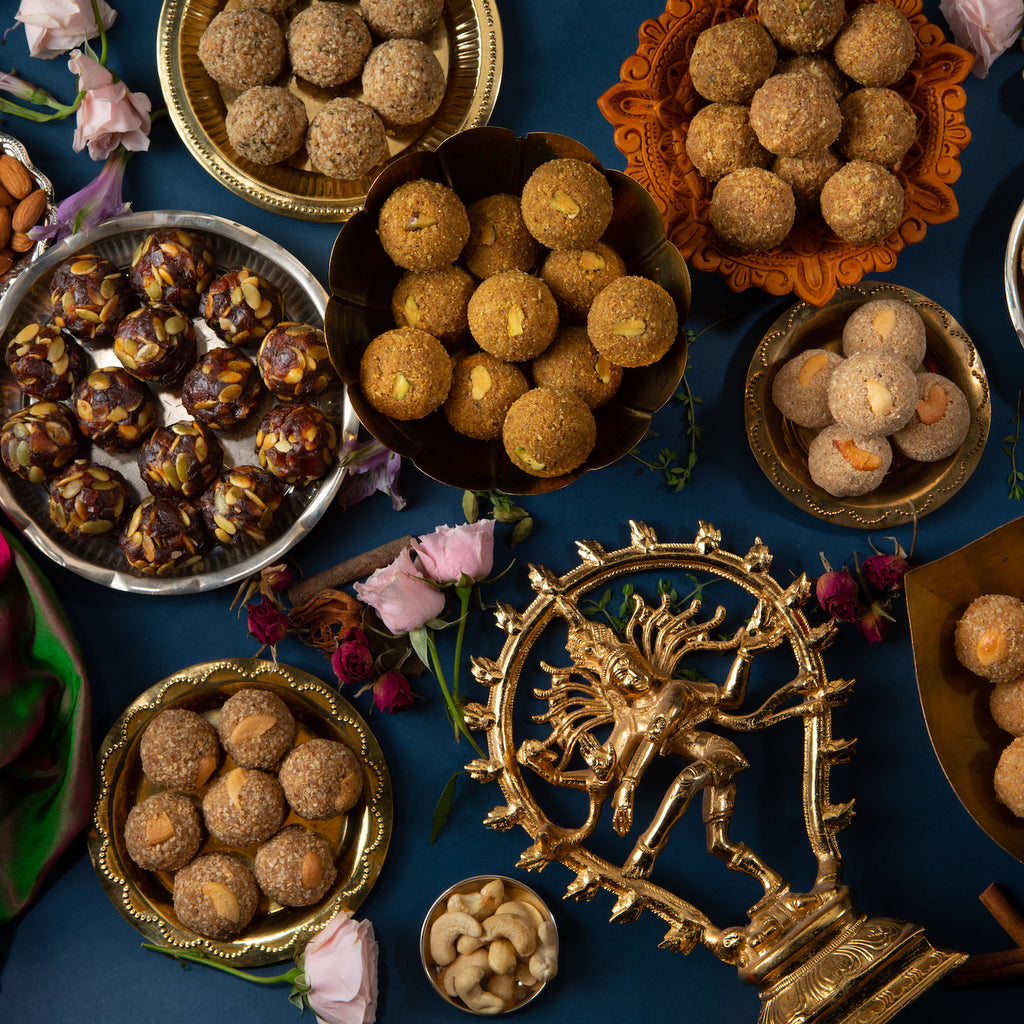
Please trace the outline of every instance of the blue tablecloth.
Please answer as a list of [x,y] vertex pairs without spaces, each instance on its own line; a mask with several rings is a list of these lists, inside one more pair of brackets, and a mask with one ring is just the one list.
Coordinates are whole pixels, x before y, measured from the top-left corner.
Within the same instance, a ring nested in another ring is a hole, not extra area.
[[[439,697],[428,676],[415,683],[427,699],[403,715],[367,714],[389,764],[395,795],[395,828],[387,864],[359,914],[373,920],[382,950],[380,1021],[451,1021],[458,1015],[431,992],[419,965],[420,920],[436,895],[454,881],[480,872],[519,873],[547,899],[557,915],[562,942],[561,973],[523,1018],[548,1023],[581,1015],[594,1022],[649,1019],[732,1023],[756,1019],[758,996],[702,947],[686,958],[657,948],[664,926],[650,914],[631,924],[610,923],[611,897],[580,903],[562,899],[571,875],[559,865],[529,876],[514,867],[528,840],[524,831],[489,831],[481,821],[501,797],[496,786],[461,785],[448,827],[430,843],[431,812],[443,781],[469,758],[467,745],[453,745]],[[1011,942],[977,898],[994,881],[1024,904],[1024,868],[979,830],[953,794],[933,754],[920,712],[907,622],[900,608],[888,640],[872,646],[847,627],[825,655],[832,675],[856,678],[855,696],[834,715],[837,735],[859,737],[855,757],[832,774],[833,796],[857,801],[857,818],[839,837],[848,881],[866,912],[920,922],[935,945],[976,953],[1010,948]],[[529,600],[528,563],[564,572],[577,564],[576,539],[593,538],[611,549],[627,543],[627,521],[647,521],[664,539],[693,540],[700,519],[722,530],[724,547],[743,552],[759,537],[772,549],[776,578],[820,571],[819,551],[837,565],[868,549],[868,534],[829,525],[798,510],[773,489],[750,453],[743,425],[743,385],[751,353],[767,328],[792,301],[753,290],[734,295],[719,277],[694,271],[691,328],[708,329],[692,347],[689,376],[703,433],[692,483],[678,494],[632,458],[586,476],[561,492],[524,501],[536,524],[526,544],[496,556],[516,559],[514,568],[485,594],[523,608]],[[975,341],[988,373],[993,407],[991,439],[975,475],[955,498],[921,522],[914,563],[936,559],[1024,512],[1007,494],[1008,461],[999,442],[1012,428],[1024,356],[1005,309],[1002,263],[1010,223],[1024,195],[1024,58],[1015,46],[984,80],[968,79],[966,117],[972,132],[956,187],[960,216],[903,251],[887,280],[923,293],[949,310]],[[27,1021],[282,1022],[295,1018],[283,991],[267,990],[197,966],[187,970],[140,948],[140,937],[106,897],[90,862],[83,837],[52,874],[37,901],[0,935],[0,1021]],[[611,169],[625,166],[595,99],[619,79],[620,64],[635,50],[640,22],[662,13],[657,1],[517,0],[500,6],[505,66],[493,122],[517,132],[552,131],[578,138]],[[142,689],[186,666],[223,657],[254,655],[257,648],[231,604],[234,588],[183,598],[132,597],[82,580],[38,555],[79,637],[93,694],[93,733],[98,739]],[[292,220],[260,210],[225,189],[192,158],[166,116],[154,124],[151,149],[128,164],[125,190],[135,210],[173,208],[210,212],[250,225],[288,248],[324,283],[337,225]],[[409,506],[397,514],[382,496],[347,510],[334,507],[292,553],[307,575],[395,537],[462,521],[462,493],[431,481],[408,466],[401,481]],[[931,989],[899,1016],[907,1024],[1013,1019],[1020,1016],[1020,983],[957,991],[946,982]],[[159,4],[125,2],[110,38],[110,66],[162,107],[154,56]],[[745,882],[705,855],[697,821],[677,840],[692,852],[675,863],[680,883],[701,892],[705,911],[726,918],[752,901]],[[79,188],[99,170],[84,154],[71,153],[72,122],[37,125],[6,119],[63,196]],[[779,832],[772,774],[750,772],[743,785],[744,833],[771,850],[807,849],[798,817]],[[22,32],[13,32],[2,49],[4,63],[66,95],[69,78],[61,61],[45,65],[27,58]],[[494,658],[504,638],[487,615],[476,615],[467,632],[467,651]],[[318,652],[290,639],[278,646],[280,661],[330,679],[329,663]],[[683,447],[683,417],[668,405],[653,424],[664,447]],[[935,3],[927,3],[932,21],[944,25]],[[894,533],[909,546],[909,527]]]

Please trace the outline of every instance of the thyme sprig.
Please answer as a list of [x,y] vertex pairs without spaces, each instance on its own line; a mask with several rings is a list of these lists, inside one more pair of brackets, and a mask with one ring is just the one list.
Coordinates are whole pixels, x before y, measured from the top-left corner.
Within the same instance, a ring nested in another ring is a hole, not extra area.
[[1014,426],[1014,433],[1003,438],[1002,450],[1008,457],[1010,461],[1010,471],[1007,477],[1007,481],[1009,489],[1008,496],[1011,500],[1021,500],[1024,496],[1024,472],[1017,467],[1016,451],[1021,435],[1021,419],[1024,412],[1024,395],[1018,391],[1015,415],[1010,419]]

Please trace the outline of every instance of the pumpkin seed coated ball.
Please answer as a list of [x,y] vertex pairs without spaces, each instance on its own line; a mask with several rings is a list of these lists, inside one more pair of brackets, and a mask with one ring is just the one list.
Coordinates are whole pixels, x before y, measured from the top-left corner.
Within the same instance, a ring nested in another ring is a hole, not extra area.
[[284,483],[296,483],[303,486],[325,475],[333,463],[338,445],[336,430],[326,414],[316,406],[308,404],[281,403],[268,411],[261,420],[255,440],[255,449],[259,465]]
[[839,497],[859,496],[875,490],[881,483],[891,465],[893,448],[885,436],[860,437],[840,423],[834,423],[820,431],[813,439],[808,448],[808,468],[812,481],[832,496]]
[[815,429],[823,428],[834,421],[828,403],[828,387],[832,374],[842,361],[842,357],[834,352],[818,348],[811,348],[787,360],[773,378],[771,394],[773,402],[783,416],[799,426]]
[[221,756],[221,749],[215,728],[205,717],[188,708],[169,708],[159,713],[145,728],[140,743],[140,761],[143,772],[155,786],[186,792],[196,792],[204,786],[218,766]]
[[220,85],[241,91],[253,86],[271,83],[281,71],[285,57],[285,41],[280,27],[274,18],[260,10],[249,8],[221,10],[215,15],[200,37],[197,50],[198,57],[207,73]]
[[284,302],[280,287],[250,268],[245,266],[225,273],[211,281],[201,299],[200,313],[207,323],[220,338],[232,345],[253,347],[259,344],[265,334],[284,318]]
[[443,0],[361,0],[360,9],[371,30],[379,36],[386,38],[418,38],[426,35],[440,19],[443,9]]
[[125,274],[110,261],[94,254],[76,254],[59,265],[51,278],[50,292],[53,322],[58,327],[66,330],[85,343],[107,341],[112,337],[117,325],[125,314],[139,304],[131,289]]
[[550,288],[558,306],[560,321],[584,324],[594,299],[611,281],[626,275],[626,265],[620,255],[607,243],[599,241],[589,248],[553,250],[545,258],[539,272],[541,278]]
[[709,207],[709,218],[713,229],[722,240],[744,251],[765,251],[773,249],[782,243],[792,228],[796,212],[796,205],[792,188],[778,176],[763,168],[742,168],[728,174],[715,185]]
[[350,81],[358,76],[371,49],[372,43],[369,29],[356,12],[342,3],[314,3],[297,13],[289,23],[287,37],[288,54],[294,73],[314,85],[324,88],[336,87]]
[[165,386],[179,383],[195,362],[197,353],[196,335],[191,318],[171,302],[159,302],[146,305],[130,313],[121,320],[114,335],[113,352],[124,368],[137,379]]
[[892,440],[897,449],[907,457],[920,462],[936,462],[955,453],[966,438],[970,427],[971,415],[966,397],[957,385],[941,375],[932,373],[921,373],[917,375],[918,387],[918,402],[914,414],[909,422],[892,436]]
[[17,411],[0,428],[0,457],[9,471],[22,478],[34,483],[43,483],[58,474],[78,456],[82,443],[76,420],[68,407],[59,402],[39,401]]
[[659,360],[672,347],[678,332],[678,315],[673,297],[660,285],[645,277],[627,275],[616,279],[602,290],[591,305],[587,320],[587,333],[596,350],[611,362],[622,367],[647,366]]
[[877,87],[894,85],[903,77],[916,57],[916,42],[913,28],[902,12],[889,3],[865,3],[855,8],[834,40],[833,49],[834,60],[841,71],[862,86]]
[[697,171],[708,180],[716,181],[740,167],[755,166],[766,167],[772,156],[760,143],[749,122],[749,107],[743,104],[723,103],[711,103],[696,112],[687,130],[685,144],[686,152]]
[[396,326],[419,328],[449,345],[468,333],[468,303],[477,285],[470,273],[457,265],[451,264],[436,270],[419,272],[407,271],[400,278],[392,295],[391,307]]
[[202,823],[199,814],[191,800],[182,793],[159,792],[133,806],[128,813],[124,828],[124,840],[128,854],[137,865],[145,870],[174,871],[185,866],[198,853],[203,837]]
[[241,349],[229,345],[209,349],[185,376],[182,388],[182,404],[191,417],[201,424],[214,430],[228,430],[248,419],[256,410],[263,396],[263,390],[259,374],[254,363]]
[[331,848],[323,837],[299,825],[291,825],[284,828],[260,846],[256,852],[253,866],[257,884],[268,897],[284,906],[302,907],[315,903],[327,893],[337,876]]
[[470,332],[480,348],[501,359],[509,361],[526,361],[540,354],[552,341],[558,326],[558,308],[550,289],[539,277],[515,269],[495,274],[485,279],[478,285],[469,301],[467,312]]
[[780,48],[800,54],[823,50],[838,33],[844,22],[845,16],[845,0],[759,0],[757,14],[759,21],[768,31]]
[[182,926],[208,938],[225,939],[238,934],[247,927],[255,913],[259,902],[259,889],[251,870],[236,857],[226,853],[210,853],[198,857],[174,874],[173,907],[175,915]]
[[252,87],[240,95],[231,106],[225,117],[225,128],[229,142],[241,157],[259,165],[270,165],[287,160],[300,150],[306,135],[307,123],[306,109],[300,98],[284,87],[267,85]]
[[226,546],[243,545],[264,545],[276,513],[283,499],[283,493],[275,478],[257,466],[243,465],[224,470],[200,497],[200,510],[208,531],[216,541]]
[[10,340],[5,351],[5,361],[20,391],[36,399],[58,401],[68,398],[77,384],[89,370],[84,348],[70,335],[65,333],[56,323],[32,323],[23,328]]
[[505,417],[513,402],[528,391],[530,386],[523,372],[514,364],[499,359],[485,352],[474,352],[458,360],[453,370],[452,385],[444,406],[444,413],[451,426],[460,434],[483,440],[492,440],[501,436]]
[[532,476],[547,478],[561,476],[579,467],[590,455],[596,441],[596,424],[591,410],[579,395],[562,389],[539,387],[529,391],[514,402],[506,417],[502,434],[504,448],[513,464]]
[[553,249],[591,247],[599,240],[610,223],[613,213],[613,200],[611,187],[602,171],[586,161],[573,158],[556,158],[537,167],[524,184],[521,195],[521,210],[527,229],[543,245]]
[[598,352],[591,341],[585,327],[581,325],[567,325],[559,328],[553,341],[543,353],[532,361],[530,368],[534,383],[538,386],[562,388],[577,392],[592,410],[605,404],[617,393],[622,381],[623,369]]
[[133,254],[127,276],[132,289],[145,302],[170,302],[191,314],[195,313],[202,295],[208,287],[215,273],[215,260],[210,239],[203,233],[183,228],[168,228],[155,231],[145,237]]
[[49,488],[49,517],[54,526],[68,536],[75,538],[96,537],[116,533],[133,503],[132,491],[122,474],[113,468],[92,463],[85,459],[78,459],[51,480]]
[[355,180],[365,176],[388,155],[387,137],[383,121],[372,108],[351,97],[337,97],[324,104],[310,123],[306,139],[307,154],[314,168],[325,175],[344,180]]
[[379,411],[396,420],[413,420],[422,418],[440,407],[447,397],[451,382],[452,370],[451,358],[439,340],[424,331],[408,327],[395,329],[381,334],[370,342],[360,361],[360,384],[369,402]]
[[499,272],[512,269],[530,272],[536,265],[543,249],[527,229],[522,217],[520,197],[508,194],[495,194],[478,200],[469,206],[470,236],[462,255],[462,261],[468,270],[480,279]]
[[198,499],[221,471],[223,460],[223,449],[215,436],[194,420],[181,420],[167,426],[157,428],[141,446],[138,456],[138,466],[141,480],[154,496],[175,499]]
[[882,166],[863,160],[853,160],[840,167],[821,188],[820,207],[824,220],[839,239],[852,244],[877,244],[898,228],[904,212],[904,190],[898,179]]
[[902,357],[910,368],[916,370],[925,358],[927,346],[927,332],[921,316],[913,306],[901,300],[888,298],[869,301],[858,307],[845,321],[842,333],[842,352],[847,357],[857,352],[870,350],[891,352]]
[[130,374],[121,366],[105,366],[92,370],[76,387],[70,399],[82,434],[100,448],[110,452],[124,452],[138,447],[156,426],[156,403],[152,393],[145,384]]
[[378,219],[378,234],[383,248],[392,261],[403,269],[419,271],[438,269],[455,261],[459,256],[469,237],[470,227],[466,208],[454,190],[440,183],[425,178],[400,184],[384,201]]
[[749,116],[750,125],[762,146],[776,155],[791,156],[811,155],[828,148],[839,136],[841,128],[840,108],[827,86],[818,78],[798,73],[771,76],[757,91],[751,100]]
[[323,331],[311,324],[291,321],[281,321],[264,337],[257,354],[257,366],[263,383],[272,394],[285,400],[306,399],[322,394],[335,377]]
[[163,576],[168,576],[185,569],[195,570],[200,566],[204,553],[211,544],[199,512],[189,503],[173,499],[147,496],[135,509],[122,528],[119,540],[119,546],[129,565],[141,573]]
[[697,36],[689,62],[689,71],[693,86],[699,95],[710,101],[748,103],[758,88],[767,80],[774,70],[778,56],[775,45],[764,25],[742,16],[710,26]]
[[837,146],[848,160],[861,159],[880,164],[890,170],[901,161],[917,137],[917,121],[912,107],[900,94],[889,88],[861,88],[850,93],[841,103],[842,127]]
[[419,39],[396,38],[387,40],[371,50],[362,70],[363,99],[391,126],[402,127],[419,124],[436,113],[444,98],[446,86],[444,71],[432,50]]
[[960,663],[971,672],[992,682],[1008,682],[1024,675],[1024,604],[1019,597],[1002,594],[985,594],[973,599],[957,622],[954,633],[955,654]]

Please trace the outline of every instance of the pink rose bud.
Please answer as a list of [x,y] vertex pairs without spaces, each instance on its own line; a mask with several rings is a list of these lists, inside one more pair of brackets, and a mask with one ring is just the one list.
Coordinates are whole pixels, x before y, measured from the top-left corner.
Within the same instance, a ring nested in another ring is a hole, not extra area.
[[488,519],[455,527],[441,526],[432,534],[420,537],[414,546],[427,576],[439,583],[459,583],[463,577],[473,580],[480,580],[489,575],[493,566],[494,530],[494,520]]
[[368,678],[373,668],[373,656],[364,633],[359,628],[350,628],[331,656],[331,665],[339,681],[343,684],[352,684],[361,682]]
[[857,625],[862,635],[870,642],[876,643],[884,640],[888,632],[890,619],[877,610],[877,606],[873,605],[856,619]]
[[423,578],[422,570],[414,565],[410,551],[407,547],[390,565],[375,572],[363,582],[353,586],[359,600],[375,609],[386,627],[395,635],[405,634],[424,625],[442,613],[445,602],[444,594],[431,582]]
[[854,621],[857,617],[859,590],[857,582],[846,568],[826,572],[819,577],[816,584],[815,591],[820,606],[829,615],[839,621]]
[[1020,0],[940,0],[939,9],[949,25],[955,42],[976,56],[973,72],[978,78],[985,78],[992,64],[1003,52],[1011,46],[1021,33],[1022,12]]
[[342,910],[308,944],[302,956],[302,968],[310,988],[306,998],[317,1018],[326,1024],[369,1024],[375,1020],[378,994],[378,947],[370,921],[355,921],[348,910]]
[[380,677],[372,686],[374,703],[379,710],[394,714],[402,712],[412,706],[413,700],[412,692],[407,679],[401,672],[391,671]]
[[247,612],[248,628],[250,633],[261,643],[268,646],[274,646],[284,638],[288,629],[288,616],[264,596],[257,604],[248,606]]
[[881,590],[891,592],[897,592],[903,589],[903,578],[910,567],[905,558],[898,555],[878,554],[865,559],[863,563],[863,569],[866,577],[871,584]]

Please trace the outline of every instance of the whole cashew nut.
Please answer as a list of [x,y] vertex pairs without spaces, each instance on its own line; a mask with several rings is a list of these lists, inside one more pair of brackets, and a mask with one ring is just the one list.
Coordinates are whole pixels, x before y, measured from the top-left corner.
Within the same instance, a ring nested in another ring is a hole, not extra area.
[[447,994],[453,998],[457,996],[455,985],[455,977],[464,970],[473,967],[480,967],[489,971],[488,948],[482,947],[474,951],[459,956],[450,964],[443,969],[440,978],[441,984]]
[[518,956],[512,943],[507,938],[497,938],[487,946],[488,958],[488,966],[493,973],[499,975],[509,974],[513,972],[518,962]]
[[467,913],[480,921],[494,914],[504,899],[504,882],[499,878],[486,883],[477,893],[454,894],[448,899],[447,910]]
[[532,904],[524,900],[512,900],[501,904],[494,913],[498,914],[507,913],[517,914],[532,922],[537,929],[545,919],[540,910]]
[[457,995],[469,1008],[483,1014],[498,1014],[504,1011],[505,1007],[504,1000],[481,987],[481,982],[486,972],[483,967],[470,967],[456,975],[454,981]]
[[488,942],[500,937],[508,939],[514,947],[517,954],[522,957],[529,957],[536,947],[538,931],[528,920],[516,914],[496,914],[483,921],[484,942]]
[[557,974],[557,933],[553,923],[545,920],[538,931],[539,942],[529,962],[530,972],[539,982],[547,982]]
[[439,916],[432,925],[430,932],[430,955],[436,965],[444,966],[452,962],[456,957],[457,953],[455,944],[460,935],[480,936],[482,932],[481,924],[474,917],[462,912],[447,911]]

